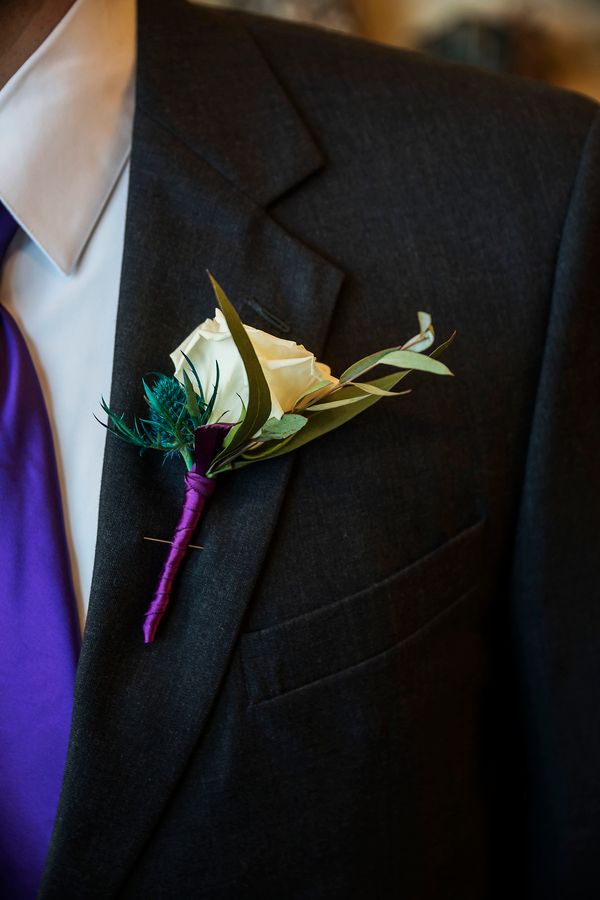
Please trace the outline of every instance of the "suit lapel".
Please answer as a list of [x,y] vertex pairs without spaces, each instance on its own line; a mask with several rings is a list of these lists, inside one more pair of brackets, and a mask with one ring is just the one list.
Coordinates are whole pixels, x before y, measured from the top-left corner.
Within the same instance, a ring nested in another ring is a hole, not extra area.
[[[111,399],[114,408],[143,413],[139,378],[149,370],[169,371],[168,354],[197,323],[214,313],[214,300],[205,271],[210,268],[250,324],[294,337],[316,352],[321,351],[343,275],[337,268],[281,229],[262,208],[323,165],[320,153],[253,42],[235,16],[160,2],[141,5],[139,25],[138,96]],[[273,532],[291,465],[291,457],[255,466],[222,478],[202,524],[198,540],[206,549],[189,553],[179,580],[175,601],[154,645],[142,644],[141,622],[164,557],[164,546],[143,540],[144,535],[169,539],[178,513],[183,471],[176,462],[165,465],[109,437],[106,443],[94,581],[77,679],[70,751],[41,897],[92,896],[100,883],[105,897],[117,891],[142,849],[201,734],[225,670]],[[175,43],[183,37],[200,50],[192,56]],[[184,71],[164,72],[175,57]],[[176,46],[160,53],[157,37]],[[187,86],[178,93],[171,88],[183,80]],[[192,97],[202,113],[192,116]],[[169,84],[168,98],[160,85]]]

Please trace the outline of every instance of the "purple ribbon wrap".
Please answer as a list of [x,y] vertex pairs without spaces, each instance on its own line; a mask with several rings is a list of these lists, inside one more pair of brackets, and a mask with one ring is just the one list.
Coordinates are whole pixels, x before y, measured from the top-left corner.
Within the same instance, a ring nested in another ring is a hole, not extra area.
[[145,616],[143,626],[144,642],[149,644],[153,641],[160,623],[171,601],[175,581],[207,502],[216,489],[216,479],[206,477],[206,473],[231,425],[218,423],[199,427],[195,433],[195,455],[193,468],[184,474],[184,499],[182,509],[167,557],[161,571],[157,587]]

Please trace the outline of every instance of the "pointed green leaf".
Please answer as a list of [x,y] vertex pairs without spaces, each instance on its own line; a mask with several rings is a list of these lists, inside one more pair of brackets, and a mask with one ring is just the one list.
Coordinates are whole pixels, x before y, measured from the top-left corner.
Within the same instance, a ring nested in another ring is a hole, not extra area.
[[[156,398],[153,392],[146,382],[146,381],[142,379],[142,383],[145,395],[149,405],[159,416],[164,416],[164,410],[161,405]],[[167,416],[168,419],[168,413]]]
[[[347,397],[318,404],[312,405],[306,408],[305,412],[309,413],[322,412],[341,407],[361,401],[364,397],[360,396]],[[336,396],[337,392],[332,396]]]
[[[310,405],[305,408],[304,412],[308,413],[325,412],[329,410],[349,405],[360,401],[364,399],[364,394],[371,394],[379,397],[388,396],[398,396],[404,392],[394,392],[382,389],[377,380],[369,382],[354,382],[341,385],[331,394],[329,398],[320,403],[315,403]],[[405,377],[410,373],[406,371],[401,374],[401,377]]]
[[358,377],[376,366],[387,355],[397,350],[400,350],[400,346],[388,348],[369,355],[359,360],[344,371],[340,377],[340,383],[346,383]]
[[204,394],[201,382],[197,371],[194,365],[188,355],[181,351],[182,355],[186,361],[188,366],[194,377],[198,388],[197,393],[200,398],[201,403],[204,404],[205,402]]
[[303,393],[300,396],[296,402],[300,401],[311,394],[315,393],[323,389],[323,388],[331,386],[333,382],[326,380],[322,380],[308,389]]
[[248,382],[248,398],[246,415],[234,435],[228,448],[220,452],[213,462],[214,466],[246,444],[262,427],[269,417],[271,409],[271,400],[269,388],[254,349],[246,331],[235,309],[220,286],[209,271],[208,274],[219,306],[224,316],[245,368]]
[[397,347],[379,351],[360,360],[342,373],[339,381],[346,383],[355,379],[378,365],[392,365],[400,368],[413,369],[430,372],[431,374],[448,375],[452,374],[448,368],[441,363],[433,361],[431,356],[425,356],[414,350],[407,350]]
[[379,360],[380,364],[394,366],[400,368],[423,371],[439,375],[452,375],[451,371],[442,363],[434,359],[430,356],[422,355],[411,350],[396,350],[391,352]]
[[[344,382],[353,381],[358,377],[384,361],[386,357],[393,353],[409,350],[414,353],[420,353],[429,348],[434,340],[434,330],[431,315],[420,310],[417,314],[420,332],[404,344],[371,354],[356,362],[342,373],[340,381]],[[415,365],[409,368],[417,368]]]
[[185,369],[183,369],[183,375],[184,387],[186,394],[186,401],[187,409],[192,419],[194,426],[197,427],[201,424],[201,414],[198,403],[198,398],[190,379]]
[[[312,413],[307,409],[307,424],[300,432],[281,442],[272,441],[257,449],[253,449],[242,456],[229,461],[221,469],[217,469],[212,473],[240,468],[260,460],[264,460],[285,454],[341,426],[381,399],[380,394],[364,394],[356,384],[347,384],[342,387],[347,399],[350,399],[351,391],[362,401],[327,410]],[[371,381],[371,385],[384,391],[389,391],[410,373],[411,369],[392,373]],[[453,342],[456,332],[447,340],[432,351],[431,358],[440,354]]]
[[[307,423],[305,427],[286,441],[272,442],[258,449],[247,452],[242,457],[229,462],[224,468],[214,470],[213,474],[230,469],[237,469],[256,461],[273,458],[289,452],[339,427],[381,399],[381,396],[365,394],[359,391],[355,385],[346,385],[343,390],[349,394],[353,393],[359,402],[312,414],[307,410]],[[390,390],[409,372],[395,372],[375,380],[373,384],[383,390]]]
[[246,414],[246,409],[245,405],[243,401],[240,396],[240,400],[242,408],[240,419],[227,433],[223,441],[222,445],[223,449],[227,449],[232,442],[244,419]]
[[332,381],[324,380],[319,382],[301,394],[295,402],[294,408],[303,407],[307,404],[302,402],[312,395],[320,392],[327,387],[332,386]]
[[391,397],[400,396],[411,391],[403,391],[399,392],[383,390],[370,382],[353,382],[354,386],[365,393],[372,394],[382,397]]

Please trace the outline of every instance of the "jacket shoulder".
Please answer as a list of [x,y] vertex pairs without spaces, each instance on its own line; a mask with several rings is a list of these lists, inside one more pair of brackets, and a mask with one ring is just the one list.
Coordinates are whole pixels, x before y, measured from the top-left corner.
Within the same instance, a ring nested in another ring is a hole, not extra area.
[[305,97],[317,108],[332,108],[354,115],[356,124],[363,119],[373,128],[383,125],[388,134],[412,120],[425,123],[434,130],[459,129],[472,140],[489,141],[490,137],[522,143],[530,139],[541,148],[549,141],[556,152],[579,152],[599,106],[591,98],[532,79],[488,72],[478,68],[437,59],[426,54],[391,46],[324,28],[243,12],[234,13],[254,38],[281,80],[293,94]]
[[224,58],[211,58],[211,64],[229,68],[224,77],[231,75],[231,65],[237,63],[224,48],[234,48],[240,32],[250,36],[290,97],[318,128],[332,118],[336,126],[346,123],[354,129],[366,127],[388,141],[412,126],[430,129],[432,138],[443,137],[445,132],[459,130],[471,142],[494,140],[522,144],[530,140],[532,145],[551,146],[555,155],[579,153],[598,107],[593,99],[540,82],[515,76],[500,75],[472,67],[440,60],[425,54],[383,44],[330,29],[239,10],[233,10],[181,0],[148,0],[140,6],[140,16],[151,26],[145,29],[145,44],[158,62],[156,71],[168,71],[174,81],[191,83],[190,91],[203,72],[203,55],[214,36]]

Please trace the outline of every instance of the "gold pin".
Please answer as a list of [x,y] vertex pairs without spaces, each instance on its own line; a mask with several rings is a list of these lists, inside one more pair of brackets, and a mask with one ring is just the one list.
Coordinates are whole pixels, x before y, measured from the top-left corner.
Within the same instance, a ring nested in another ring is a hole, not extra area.
[[[143,539],[149,541],[162,543],[171,545],[174,542],[166,540],[152,537],[144,536],[143,535]],[[193,549],[203,550],[204,549],[201,545],[187,544],[188,548]]]

